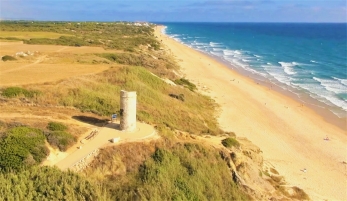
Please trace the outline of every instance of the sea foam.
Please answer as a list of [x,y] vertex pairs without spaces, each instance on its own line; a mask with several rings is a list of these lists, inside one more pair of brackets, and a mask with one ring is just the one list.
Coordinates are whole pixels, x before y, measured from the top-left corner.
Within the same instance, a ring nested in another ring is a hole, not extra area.
[[[347,79],[344,79],[333,77],[333,79],[337,80],[342,84],[347,87]],[[345,89],[345,93],[347,91],[346,87]]]
[[340,80],[331,80],[325,79],[314,77],[312,78],[317,81],[329,91],[333,92],[337,94],[342,93],[347,93],[347,86],[346,86],[338,81]]
[[277,62],[284,68],[284,72],[288,74],[288,75],[292,75],[296,74],[296,73],[293,68],[295,65],[295,63],[294,62],[290,63],[286,62]]

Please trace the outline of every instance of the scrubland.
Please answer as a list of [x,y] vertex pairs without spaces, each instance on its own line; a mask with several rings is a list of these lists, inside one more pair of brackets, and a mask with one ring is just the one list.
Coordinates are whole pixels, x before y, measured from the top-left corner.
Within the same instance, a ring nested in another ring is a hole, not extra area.
[[[216,119],[218,107],[213,99],[198,92],[195,85],[181,75],[179,67],[173,56],[163,49],[153,33],[153,27],[128,25],[128,23],[66,22],[49,22],[1,21],[0,41],[24,41],[20,48],[38,47],[38,54],[26,56],[15,56],[15,51],[7,51],[1,58],[16,58],[0,62],[1,68],[9,68],[7,74],[2,71],[2,76],[15,76],[39,66],[34,82],[23,75],[21,83],[0,80],[0,103],[2,110],[0,114],[0,198],[8,200],[249,200],[268,196],[289,197],[306,200],[307,195],[298,189],[302,196],[296,197],[298,193],[289,194],[281,188],[271,188],[271,193],[256,193],[238,179],[237,172],[251,168],[251,163],[236,162],[230,153],[244,155],[235,136],[220,129]],[[49,148],[65,151],[74,144],[87,129],[88,125],[99,126],[115,113],[119,114],[119,96],[122,89],[137,92],[137,120],[154,126],[161,138],[155,141],[126,143],[116,146],[104,147],[94,161],[83,172],[62,171],[54,167],[41,166],[49,152]],[[273,179],[275,174],[262,170],[262,161],[259,160],[255,169],[257,177],[276,186],[282,186],[283,179]],[[198,142],[207,141],[211,138],[223,136],[223,145],[229,148],[218,147]],[[68,72],[58,79],[49,69],[48,65],[54,65],[55,72],[63,71]],[[41,45],[46,48],[50,45],[55,45],[60,48],[47,50],[39,49]],[[84,46],[90,46],[87,52]],[[81,68],[90,69],[82,72]],[[68,71],[74,67],[76,71]],[[195,140],[200,136],[203,140]]]

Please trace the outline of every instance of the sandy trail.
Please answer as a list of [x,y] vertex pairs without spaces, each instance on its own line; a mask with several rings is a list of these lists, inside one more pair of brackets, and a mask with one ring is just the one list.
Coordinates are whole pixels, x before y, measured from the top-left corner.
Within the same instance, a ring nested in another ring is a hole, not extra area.
[[42,62],[45,58],[47,56],[41,56],[33,63],[24,65],[19,67],[8,69],[9,70],[0,71],[0,74],[3,74],[15,71],[18,71],[23,69],[37,64]]
[[[347,160],[347,131],[328,123],[311,109],[292,99],[266,87],[259,85],[246,77],[242,76],[216,60],[177,42],[161,34],[161,27],[157,27],[156,36],[167,46],[180,62],[182,71],[188,79],[199,85],[202,92],[214,98],[220,106],[219,124],[224,130],[235,132],[237,136],[248,138],[263,151],[264,160],[273,165],[286,180],[289,185],[297,186],[305,190],[313,200],[347,200],[347,165],[342,162]],[[331,139],[328,141],[322,140],[327,136]],[[300,171],[306,168],[306,172]]]
[[[93,151],[107,145],[115,145],[109,141],[114,138],[119,138],[120,142],[129,142],[148,139],[155,139],[159,137],[156,132],[152,126],[144,123],[137,122],[137,129],[133,132],[124,132],[119,129],[119,124],[115,123],[110,123],[101,128],[98,128],[98,134],[93,138],[89,140],[84,140],[84,143],[78,143],[73,147],[74,151],[61,160],[55,164],[60,169],[64,170],[74,167],[72,166],[85,157]],[[76,146],[81,146],[81,149],[77,149]]]

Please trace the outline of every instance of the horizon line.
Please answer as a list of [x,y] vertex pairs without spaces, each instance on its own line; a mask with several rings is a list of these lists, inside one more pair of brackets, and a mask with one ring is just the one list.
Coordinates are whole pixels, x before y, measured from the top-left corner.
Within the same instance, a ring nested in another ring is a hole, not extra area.
[[347,24],[347,20],[346,22],[341,22],[335,21],[327,22],[321,21],[323,22],[315,22],[307,21],[303,22],[291,21],[282,21],[284,22],[278,21],[153,21],[133,20],[45,20],[25,19],[0,19],[0,21],[25,21],[44,22],[140,22],[159,23],[289,23],[304,24],[311,23],[320,24],[324,23],[329,24],[327,23],[336,24]]

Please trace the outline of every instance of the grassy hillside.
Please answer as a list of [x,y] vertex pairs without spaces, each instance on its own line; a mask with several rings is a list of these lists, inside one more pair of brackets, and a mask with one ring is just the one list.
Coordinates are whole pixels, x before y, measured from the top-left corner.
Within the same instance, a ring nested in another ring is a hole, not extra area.
[[174,142],[170,143],[157,142],[156,144],[134,143],[105,149],[84,173],[87,176],[103,181],[113,200],[250,200],[251,198],[241,191],[233,181],[226,164],[215,150],[197,144],[189,143],[178,143]]
[[[250,199],[232,179],[229,168],[219,155],[218,150],[175,140],[175,133],[182,132],[199,135],[218,135],[224,133],[218,126],[216,118],[215,104],[213,100],[196,92],[194,84],[183,78],[176,75],[173,71],[179,69],[173,58],[160,49],[160,44],[155,38],[151,27],[141,27],[120,23],[102,23],[90,22],[84,23],[70,22],[18,22],[0,21],[1,31],[33,33],[38,32],[68,34],[57,38],[40,38],[28,35],[24,38],[1,38],[8,40],[22,40],[28,44],[49,44],[79,46],[97,46],[115,51],[105,54],[96,53],[90,55],[93,59],[84,61],[97,65],[101,62],[109,66],[108,70],[98,74],[79,76],[55,82],[22,86],[7,86],[1,88],[1,108],[11,111],[15,108],[18,113],[36,113],[42,109],[44,116],[76,116],[82,113],[84,117],[100,121],[108,119],[110,114],[119,113],[119,95],[121,89],[136,91],[138,96],[137,119],[155,126],[163,140],[154,143],[127,144],[103,149],[91,167],[79,174],[61,171],[53,168],[41,167],[37,166],[46,156],[46,152],[35,149],[46,150],[46,143],[63,151],[76,141],[76,134],[67,132],[65,127],[53,122],[43,126],[38,122],[29,122],[25,128],[21,124],[13,125],[10,119],[1,128],[0,141],[0,162],[4,163],[0,177],[0,200],[8,196],[9,200],[52,200],[52,198],[70,200],[246,200]],[[18,154],[14,154],[19,167],[6,164],[8,154],[4,154],[11,146],[18,147]],[[57,62],[72,54],[47,54],[47,58],[54,55]],[[170,78],[176,85],[169,85],[159,77]],[[20,149],[24,142],[28,142],[25,150]],[[33,138],[27,141],[28,137],[37,135],[39,139]],[[30,131],[23,133],[21,129]],[[100,59],[94,61],[95,56]]]

